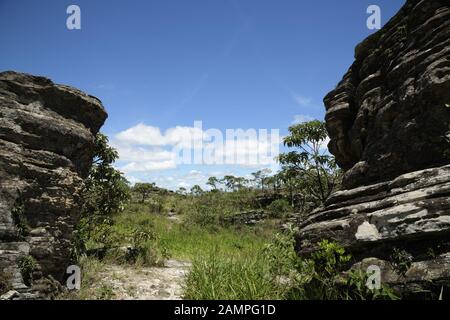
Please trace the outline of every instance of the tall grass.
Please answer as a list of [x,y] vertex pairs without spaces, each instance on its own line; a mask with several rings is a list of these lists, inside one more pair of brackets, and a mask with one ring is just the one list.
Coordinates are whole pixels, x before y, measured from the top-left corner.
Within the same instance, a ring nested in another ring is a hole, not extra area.
[[151,214],[145,212],[125,212],[117,217],[115,225],[116,233],[125,234],[131,230],[137,225],[144,225],[151,226],[152,232],[157,236],[159,245],[162,245],[169,253],[171,257],[183,260],[191,260],[199,256],[204,256],[213,250],[221,254],[227,255],[246,254],[259,251],[272,236],[274,232],[274,226],[269,223],[255,227],[231,227],[227,228],[218,226],[211,228],[195,224],[189,225],[171,222],[165,217]]
[[197,257],[193,262],[192,268],[187,277],[184,292],[185,298],[196,300],[252,300],[281,299],[283,296],[283,291],[280,285],[271,275],[270,268],[262,257],[258,255],[248,255],[244,256],[240,255],[230,257],[220,254],[215,251],[211,251],[209,255]]

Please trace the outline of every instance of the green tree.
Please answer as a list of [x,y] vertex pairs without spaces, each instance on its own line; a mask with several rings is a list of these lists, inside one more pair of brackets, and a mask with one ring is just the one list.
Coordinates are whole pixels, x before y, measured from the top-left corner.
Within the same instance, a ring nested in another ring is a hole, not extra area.
[[287,178],[300,179],[302,187],[320,204],[324,203],[339,184],[341,176],[340,171],[338,170],[333,157],[329,154],[324,144],[328,137],[324,121],[313,120],[313,121],[295,125],[289,128],[290,135],[284,138],[284,145],[290,148],[297,148],[298,150],[282,154],[278,157]]
[[275,193],[279,191],[281,187],[281,180],[279,175],[277,174],[275,175],[266,177],[263,181],[263,184],[269,188],[271,188],[274,193],[275,191]]
[[203,190],[199,185],[194,185],[190,190],[191,194],[197,196],[203,194],[204,191]]
[[236,184],[236,177],[235,177],[231,175],[227,175],[223,177],[222,182],[229,191],[235,191],[237,187]]
[[220,182],[218,178],[213,176],[209,177],[207,183],[205,183],[213,189],[211,190],[217,191],[218,189],[218,185]]
[[281,171],[277,174],[278,179],[283,183],[284,190],[286,190],[288,194],[289,198],[289,201],[292,207],[294,207],[299,208],[302,212],[303,210],[303,203],[299,206],[295,201],[299,192],[300,192],[301,187],[300,186],[300,180],[296,175],[295,173],[289,172],[286,169]]
[[136,183],[132,189],[132,191],[139,194],[141,198],[141,202],[144,203],[146,199],[150,196],[151,193],[157,190],[156,185],[155,183]]
[[248,180],[246,178],[242,177],[235,177],[234,181],[235,187],[235,189],[240,190],[244,189],[247,185],[248,184]]
[[265,169],[252,173],[254,184],[262,190],[264,190],[265,183],[267,178],[271,171],[268,169]]
[[108,246],[108,240],[109,230],[113,222],[113,215],[123,210],[124,204],[128,201],[130,194],[130,189],[127,182],[122,173],[114,168],[113,164],[118,157],[117,151],[108,145],[108,139],[105,135],[98,133],[95,139],[93,155],[93,162],[88,177],[84,181],[81,193],[81,218],[77,230],[77,245],[78,253],[82,253],[86,248],[86,244],[89,240]]

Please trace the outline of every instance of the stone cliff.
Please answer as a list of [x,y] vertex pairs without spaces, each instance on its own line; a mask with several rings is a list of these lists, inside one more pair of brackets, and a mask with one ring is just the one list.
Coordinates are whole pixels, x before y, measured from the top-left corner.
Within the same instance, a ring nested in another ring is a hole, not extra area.
[[448,163],[448,140],[445,133],[449,130],[450,108],[445,105],[450,104],[450,17],[448,2],[435,0],[407,1],[407,3],[393,19],[381,30],[359,44],[355,51],[355,61],[337,87],[325,97],[327,127],[331,140],[329,147],[330,152],[335,155],[337,162],[346,172],[343,186],[350,188],[396,177],[400,174],[423,169]]
[[79,212],[77,202],[82,180],[88,173],[91,164],[94,137],[108,116],[99,100],[71,87],[55,84],[48,79],[14,72],[2,72],[0,76],[0,270],[1,274],[0,281],[7,282],[3,284],[22,293],[22,297],[32,298],[46,290],[43,286],[43,280],[50,276],[59,281],[63,281],[70,257],[71,242],[73,231]]
[[[355,61],[336,88],[325,97],[326,122],[330,137],[329,149],[345,172],[342,191],[335,193],[328,201],[325,207],[317,210],[305,221],[301,223],[297,240],[298,250],[301,255],[306,255],[315,250],[318,240],[327,239],[341,243],[354,257],[354,267],[365,267],[371,264],[379,265],[382,270],[382,280],[392,285],[406,297],[418,296],[413,292],[422,291],[423,295],[439,293],[442,288],[450,284],[450,165],[450,145],[449,141],[450,119],[450,6],[447,0],[409,0],[399,12],[378,32],[366,39],[356,48]],[[403,270],[396,268],[401,263]]]

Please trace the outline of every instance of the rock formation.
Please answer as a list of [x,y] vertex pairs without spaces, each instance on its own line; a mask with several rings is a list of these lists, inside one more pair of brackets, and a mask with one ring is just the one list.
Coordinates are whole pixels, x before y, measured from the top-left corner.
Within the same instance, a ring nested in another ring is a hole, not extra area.
[[[345,173],[343,181],[343,190],[336,193],[329,199],[325,207],[317,210],[305,221],[301,223],[297,240],[298,250],[301,255],[306,255],[315,250],[318,240],[327,239],[341,243],[355,258],[355,268],[374,264],[381,265],[383,281],[392,285],[406,297],[412,297],[419,290],[435,293],[450,283],[450,137],[450,6],[445,0],[409,0],[394,18],[388,22],[383,29],[366,39],[355,50],[355,61],[336,88],[325,97],[327,127],[330,137],[329,149]],[[403,259],[404,270],[397,270],[398,259]]]
[[[0,281],[7,281],[9,287],[21,293],[22,298],[30,298],[37,297],[45,291],[44,280],[50,276],[59,281],[63,280],[69,263],[72,234],[79,212],[77,202],[82,180],[87,175],[91,164],[94,137],[108,116],[99,100],[71,87],[55,84],[46,78],[11,72],[2,72],[0,76],[0,270],[1,274]],[[31,278],[29,274],[23,274],[32,271]]]

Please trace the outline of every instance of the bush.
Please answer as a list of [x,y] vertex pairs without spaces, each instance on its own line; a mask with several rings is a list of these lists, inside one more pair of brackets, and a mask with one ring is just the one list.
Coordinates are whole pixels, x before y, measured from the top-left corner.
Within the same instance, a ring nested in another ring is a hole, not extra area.
[[190,225],[197,225],[203,227],[216,227],[219,223],[219,213],[216,207],[203,204],[199,203],[192,206],[192,207],[186,214],[184,220],[185,224]]
[[153,224],[149,223],[145,226],[139,226],[134,229],[131,236],[132,242],[132,248],[129,249],[125,257],[127,261],[135,264],[148,266],[163,265],[165,260],[169,258],[169,254],[164,243],[159,240],[159,238],[153,230]]
[[157,198],[158,199],[150,199],[148,203],[146,204],[148,205],[151,212],[155,214],[162,214],[164,209],[163,204],[161,200]]
[[267,209],[271,217],[276,218],[280,218],[290,211],[292,211],[292,207],[286,199],[278,199],[274,201],[267,207]]
[[116,219],[115,223],[112,227],[110,236],[117,239],[115,248],[109,250],[107,255],[105,256],[105,260],[120,264],[124,263],[145,266],[163,265],[165,260],[169,258],[169,253],[165,244],[156,233],[154,224],[150,217],[146,214],[135,214],[125,213],[120,216],[120,219]]
[[37,267],[37,263],[35,259],[31,256],[27,255],[20,260],[18,266],[25,284],[28,286],[31,285],[32,280],[32,276],[33,270],[34,272]]
[[346,253],[344,248],[336,243],[324,240],[318,244],[319,248],[313,253],[309,259],[299,260],[298,267],[298,271],[297,284],[290,294],[293,297],[301,296],[305,299],[314,300],[372,300],[377,299],[388,300],[397,299],[392,290],[386,286],[382,286],[381,289],[370,290],[366,285],[367,279],[367,275],[361,271],[352,271],[345,276],[344,271],[348,269],[352,256]]
[[81,218],[77,226],[76,237],[72,254],[74,259],[78,259],[83,254],[84,254],[90,245],[107,249],[114,245],[116,239],[110,237],[114,216],[123,210],[130,197],[130,188],[127,181],[121,172],[114,168],[113,164],[118,157],[118,152],[113,148],[108,145],[108,138],[102,134],[97,133],[95,140],[92,164],[88,177],[84,180],[81,192]]
[[17,229],[18,233],[19,236],[24,237],[29,233],[30,228],[26,217],[25,214],[24,204],[21,195],[19,195],[11,211],[12,217],[15,225]]

